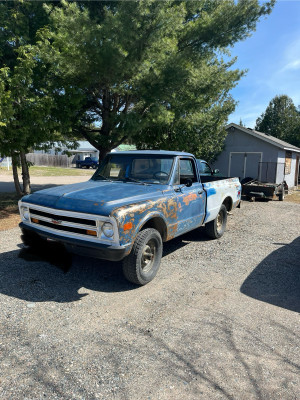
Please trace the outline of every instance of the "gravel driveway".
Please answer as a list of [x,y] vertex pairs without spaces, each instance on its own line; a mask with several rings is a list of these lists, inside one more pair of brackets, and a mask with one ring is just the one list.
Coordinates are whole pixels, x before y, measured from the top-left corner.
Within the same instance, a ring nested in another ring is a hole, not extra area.
[[227,231],[219,241],[208,240],[201,229],[185,235],[166,244],[160,271],[154,281],[144,287],[137,288],[124,280],[118,264],[67,255],[60,247],[54,245],[41,254],[30,252],[22,247],[18,229],[0,232],[0,399],[154,399],[246,399],[300,399],[300,317],[300,204],[273,201],[252,203],[246,202],[229,217]]

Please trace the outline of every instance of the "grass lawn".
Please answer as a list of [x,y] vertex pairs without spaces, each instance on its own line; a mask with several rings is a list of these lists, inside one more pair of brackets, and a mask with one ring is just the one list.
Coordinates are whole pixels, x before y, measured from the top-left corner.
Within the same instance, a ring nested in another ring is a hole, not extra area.
[[[93,169],[68,168],[57,167],[39,166],[31,166],[29,172],[30,170],[30,176],[90,176],[96,171]],[[7,170],[7,168],[0,168],[0,175],[12,175],[12,170]],[[21,170],[19,169],[18,171],[21,176]]]

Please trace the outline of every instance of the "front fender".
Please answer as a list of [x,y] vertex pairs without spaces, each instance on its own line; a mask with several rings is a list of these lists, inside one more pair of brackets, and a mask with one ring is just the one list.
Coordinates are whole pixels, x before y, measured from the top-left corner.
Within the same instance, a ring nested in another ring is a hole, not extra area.
[[137,235],[140,230],[150,219],[158,217],[162,219],[166,226],[166,233],[169,238],[170,234],[170,230],[174,236],[177,226],[177,216],[178,208],[176,198],[167,196],[155,201],[148,200],[141,203],[138,203],[122,207],[114,210],[111,215],[116,219],[118,225],[120,244],[124,245],[133,244]]

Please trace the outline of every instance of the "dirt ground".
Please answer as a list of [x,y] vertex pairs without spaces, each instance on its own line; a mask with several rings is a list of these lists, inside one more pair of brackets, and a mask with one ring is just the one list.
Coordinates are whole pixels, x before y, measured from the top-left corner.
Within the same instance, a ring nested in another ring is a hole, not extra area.
[[273,201],[269,202],[243,202],[240,210],[236,210],[229,216],[227,230],[220,240],[208,240],[201,228],[165,244],[161,267],[157,276],[151,283],[143,287],[137,287],[124,280],[120,264],[69,255],[57,245],[50,245],[46,251],[31,252],[21,245],[19,228],[0,232],[0,399],[92,399],[148,400],[187,399],[244,399],[295,400],[300,398],[300,261],[300,204]]
[[[82,182],[86,181],[91,177],[88,175],[82,176],[31,176],[31,183],[32,191],[35,191],[54,186],[59,185],[69,184]],[[14,192],[15,189],[12,176],[8,175],[0,174],[0,192]],[[88,172],[92,170],[87,170],[87,174]]]

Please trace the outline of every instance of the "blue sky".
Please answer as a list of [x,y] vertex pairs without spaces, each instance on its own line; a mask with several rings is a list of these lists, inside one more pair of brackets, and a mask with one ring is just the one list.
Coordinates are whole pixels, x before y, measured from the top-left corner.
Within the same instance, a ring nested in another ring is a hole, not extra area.
[[236,88],[232,89],[232,96],[239,102],[234,113],[229,118],[229,122],[239,123],[241,118],[245,126],[254,128],[256,119],[264,112],[270,101],[274,96],[278,95],[285,94],[292,98],[296,106],[300,105],[300,0],[278,0],[273,11],[266,19],[262,18],[259,22],[256,30],[251,37],[242,42],[237,43],[235,47],[231,50],[231,54],[238,57],[235,67],[242,69],[248,69],[247,75],[240,80]]

